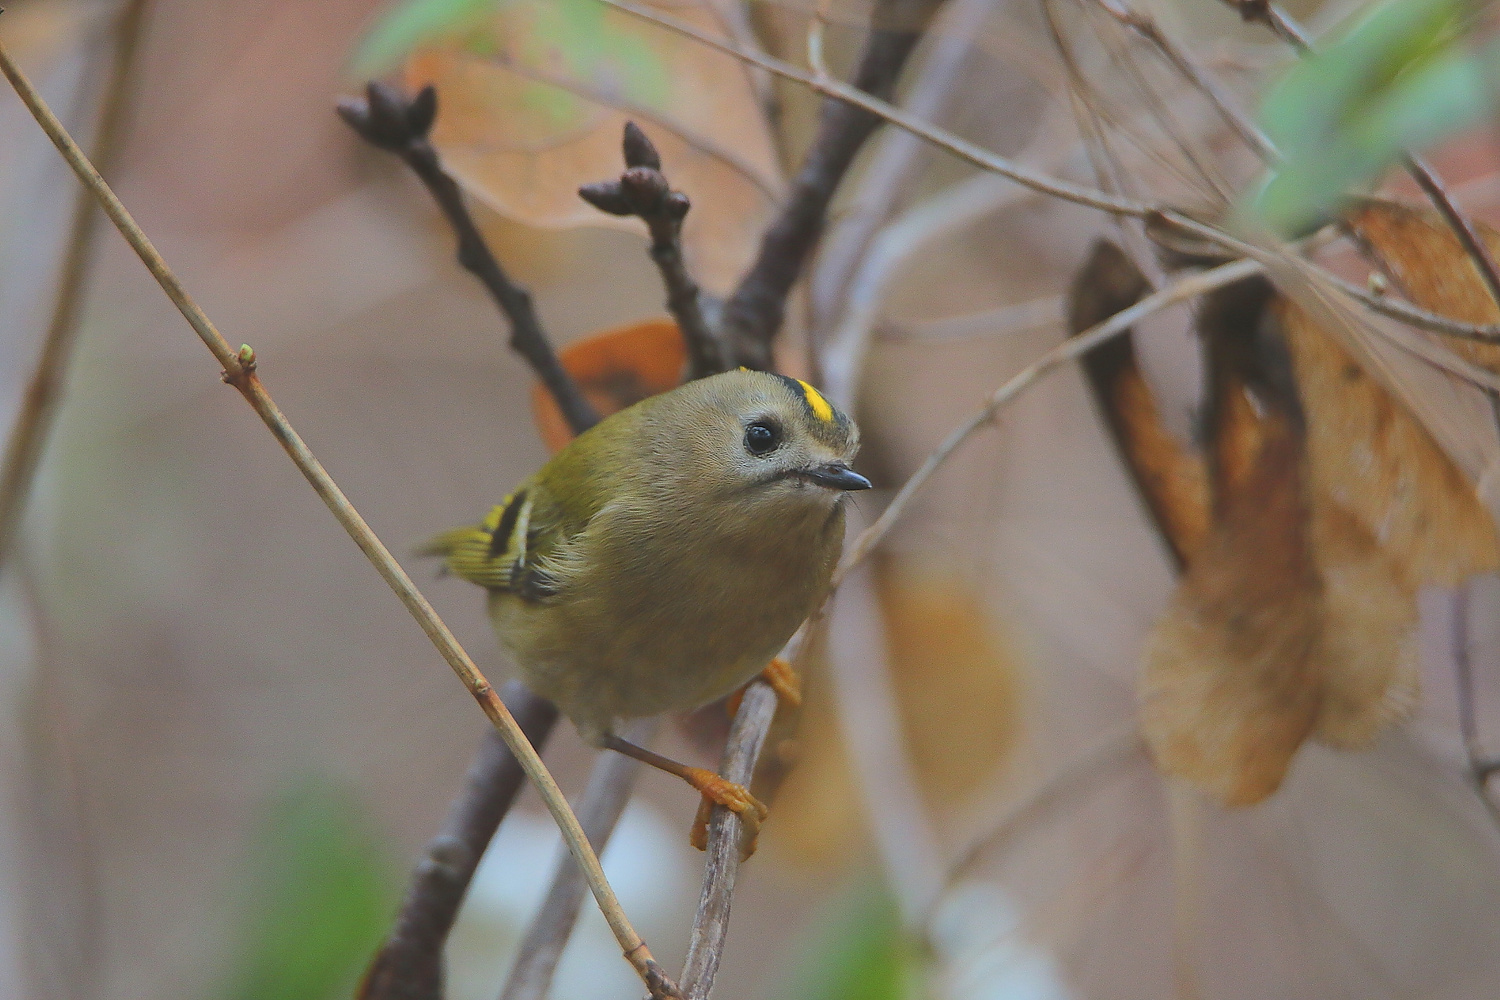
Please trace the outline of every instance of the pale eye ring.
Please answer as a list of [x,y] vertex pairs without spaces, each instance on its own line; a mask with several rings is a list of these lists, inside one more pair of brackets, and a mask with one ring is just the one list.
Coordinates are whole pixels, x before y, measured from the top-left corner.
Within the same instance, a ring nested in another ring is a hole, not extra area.
[[758,420],[746,426],[744,441],[746,450],[752,455],[763,456],[775,450],[781,443],[782,436],[780,428],[773,422],[768,420]]

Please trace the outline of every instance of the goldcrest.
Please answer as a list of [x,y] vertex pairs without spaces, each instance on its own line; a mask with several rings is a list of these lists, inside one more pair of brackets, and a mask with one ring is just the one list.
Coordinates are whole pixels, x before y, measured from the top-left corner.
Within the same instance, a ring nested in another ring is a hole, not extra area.
[[794,378],[740,369],[691,382],[611,415],[572,441],[476,525],[449,531],[427,544],[425,553],[444,556],[450,572],[489,590],[489,615],[528,687],[555,702],[588,743],[612,747],[618,720],[696,708],[731,693],[761,671],[824,598],[842,547],[847,495],[872,485],[849,467],[860,445],[856,425],[811,386]]

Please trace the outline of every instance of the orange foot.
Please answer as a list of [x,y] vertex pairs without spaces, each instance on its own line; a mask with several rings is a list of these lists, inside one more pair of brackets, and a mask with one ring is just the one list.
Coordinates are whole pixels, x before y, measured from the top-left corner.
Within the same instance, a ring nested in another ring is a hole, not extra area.
[[[779,705],[783,705],[791,709],[799,709],[802,704],[801,679],[796,670],[786,660],[776,656],[760,673],[759,678],[765,681],[777,695]],[[746,688],[742,687],[731,695],[726,703],[726,711],[730,717],[736,716]]]
[[751,853],[762,822],[768,814],[768,808],[757,800],[744,786],[727,780],[715,773],[702,768],[687,768],[682,777],[703,796],[690,835],[690,843],[699,850],[707,850],[707,826],[713,805],[722,805],[739,815],[744,825],[750,846],[745,855]]

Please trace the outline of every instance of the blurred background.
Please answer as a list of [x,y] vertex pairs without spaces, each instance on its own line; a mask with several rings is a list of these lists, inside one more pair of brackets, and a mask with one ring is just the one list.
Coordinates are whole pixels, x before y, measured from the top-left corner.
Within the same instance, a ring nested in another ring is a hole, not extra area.
[[[825,655],[811,664],[796,766],[741,877],[717,998],[1480,997],[1500,975],[1500,831],[1469,779],[1455,683],[1453,590],[1421,591],[1421,708],[1357,753],[1306,744],[1280,790],[1257,806],[1228,809],[1160,775],[1132,734],[1143,641],[1173,595],[1174,571],[1076,371],[1064,368],[1021,398],[938,474],[873,562],[839,596]],[[438,827],[486,728],[470,697],[239,398],[120,238],[99,227],[63,403],[0,588],[0,995],[29,1000],[348,997],[393,916],[412,859]],[[484,291],[453,262],[452,240],[425,192],[394,158],[365,147],[332,110],[371,73],[440,85],[438,141],[506,268],[531,290],[557,344],[662,316],[662,293],[637,221],[605,218],[572,196],[577,184],[617,174],[619,123],[637,117],[694,205],[685,236],[691,265],[708,291],[724,295],[752,256],[815,126],[816,96],[589,0],[500,6],[487,62],[439,42],[406,59],[377,0],[14,0],[0,20],[0,38],[78,137],[95,136],[124,29],[137,34],[109,180],[226,338],[254,345],[266,386],[372,526],[398,556],[437,531],[476,519],[547,456],[531,415],[531,380]],[[992,390],[1063,336],[1066,292],[1094,237],[1120,234],[1101,214],[1033,194],[888,130],[870,142],[841,190],[820,255],[791,304],[781,362],[853,397],[878,495],[860,502],[864,520]],[[1128,190],[1201,206],[1254,189],[1259,168],[1203,100],[1099,4],[947,0],[904,75],[900,98],[918,114],[995,151],[1093,185],[1080,100],[1128,138],[1114,149]],[[0,417],[16,413],[52,311],[77,185],[9,89],[0,95]],[[669,777],[646,774],[603,860],[626,909],[669,970],[681,966],[703,861],[686,843],[695,797]],[[559,849],[546,811],[526,792],[487,855],[448,949],[453,1000],[495,998]],[[1162,0],[1138,6],[1193,53],[1250,117],[1294,59],[1272,34],[1212,0]],[[856,3],[663,0],[651,6],[807,65],[807,29],[822,17],[829,70],[847,77],[872,13]],[[1184,305],[1142,323],[1135,340],[1167,427],[1187,441],[1201,400],[1199,348]],[[640,995],[601,918],[589,903],[551,993],[560,1000]],[[1486,575],[1466,587],[1466,641],[1482,742],[1500,712],[1500,588]],[[1484,218],[1500,199],[1492,116],[1447,137],[1431,156],[1466,208]],[[487,674],[507,675],[475,589],[410,559],[411,571]],[[565,791],[581,792],[594,756],[564,724],[544,755]],[[667,724],[656,749],[712,767],[719,748]],[[1287,9],[1321,32],[1360,12],[1360,5],[1298,2]]]

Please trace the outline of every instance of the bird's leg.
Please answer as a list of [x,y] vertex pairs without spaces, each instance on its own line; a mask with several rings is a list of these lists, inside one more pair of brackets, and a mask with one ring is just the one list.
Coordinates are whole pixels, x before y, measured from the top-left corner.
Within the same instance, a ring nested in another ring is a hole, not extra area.
[[776,693],[779,704],[791,709],[801,708],[802,702],[802,691],[800,675],[788,661],[779,656],[772,659],[761,673],[761,677]]
[[[774,657],[759,675],[759,679],[764,680],[772,689],[777,696],[779,705],[795,710],[802,706],[801,682],[800,675],[790,663],[781,657]],[[744,686],[733,693],[726,701],[726,711],[732,718],[737,712],[745,691]]]
[[[750,794],[744,786],[727,780],[712,771],[683,764],[626,741],[611,733],[604,736],[602,747],[621,753],[683,779],[703,796],[704,802],[699,811],[699,817],[706,817],[708,809],[714,804],[723,805],[740,816],[753,840],[768,812],[767,808]],[[706,839],[699,831],[700,824],[695,821],[692,839],[693,845],[702,850],[706,845]]]

